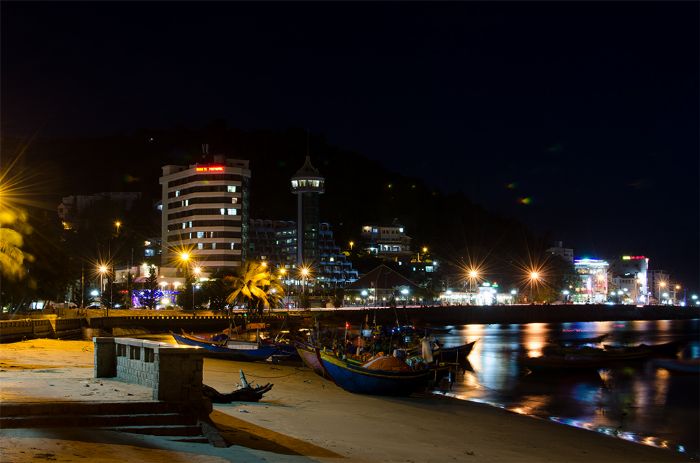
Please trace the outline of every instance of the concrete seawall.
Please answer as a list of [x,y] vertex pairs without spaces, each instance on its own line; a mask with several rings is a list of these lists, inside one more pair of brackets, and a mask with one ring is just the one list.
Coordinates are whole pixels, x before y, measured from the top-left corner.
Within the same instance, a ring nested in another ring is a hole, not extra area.
[[[700,308],[696,307],[577,305],[515,305],[511,306],[446,306],[349,309],[313,310],[265,314],[265,321],[274,330],[282,328],[312,327],[314,317],[322,324],[359,324],[367,320],[383,325],[404,324],[424,325],[501,324],[541,322],[548,323],[587,321],[663,320],[680,319],[700,319]],[[12,342],[36,338],[79,338],[90,339],[94,336],[109,335],[118,330],[139,330],[145,333],[160,333],[175,331],[216,332],[229,326],[229,317],[224,314],[199,314],[195,316],[181,312],[176,315],[144,312],[132,315],[126,310],[110,316],[92,316],[76,318],[57,318],[54,314],[43,318],[19,319],[0,321],[0,342]],[[235,315],[237,326],[241,326],[246,319],[241,313]]]
[[339,322],[362,323],[367,318],[371,322],[376,318],[378,324],[395,324],[397,320],[402,324],[426,325],[424,324],[445,325],[507,323],[528,323],[539,322],[548,323],[594,321],[655,320],[678,319],[700,319],[700,308],[676,307],[650,307],[590,305],[514,305],[512,306],[452,306],[392,308],[357,310],[340,310],[318,314],[321,320]]

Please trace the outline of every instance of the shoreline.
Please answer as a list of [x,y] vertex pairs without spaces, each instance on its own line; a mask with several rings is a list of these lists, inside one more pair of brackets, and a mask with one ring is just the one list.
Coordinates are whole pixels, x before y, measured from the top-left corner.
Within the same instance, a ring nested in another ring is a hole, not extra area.
[[[238,362],[204,358],[204,382],[222,392],[234,390],[241,368],[252,383],[273,383],[274,387],[257,403],[214,404],[212,418],[226,430],[222,433],[232,446],[220,450],[204,444],[176,444],[153,437],[128,438],[134,442],[124,449],[117,436],[102,439],[102,445],[117,451],[122,462],[125,452],[140,452],[137,461],[316,461],[413,461],[546,462],[694,461],[691,456],[638,444],[528,416],[523,416],[485,404],[429,394],[399,398],[352,395],[301,366]],[[44,339],[0,345],[0,391],[4,396],[13,391],[17,394],[11,401],[33,399],[51,402],[62,400],[85,400],[86,391],[97,390],[92,400],[105,395],[92,380],[93,344],[85,341],[60,341]],[[20,451],[43,448],[61,461],[86,461],[75,456],[93,444],[83,439],[69,438],[56,440],[56,432],[3,429],[0,434],[13,445],[2,445],[3,461],[24,461]],[[138,391],[139,386],[103,380],[104,387],[112,389],[110,399]],[[152,444],[161,451],[149,450],[142,454]],[[71,428],[71,435],[79,432]]]

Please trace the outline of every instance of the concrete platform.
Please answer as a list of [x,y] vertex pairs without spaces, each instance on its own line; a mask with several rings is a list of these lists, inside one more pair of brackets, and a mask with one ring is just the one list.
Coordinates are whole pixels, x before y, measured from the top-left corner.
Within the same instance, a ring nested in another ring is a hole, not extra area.
[[36,370],[14,369],[0,370],[0,402],[4,404],[14,402],[74,402],[79,401],[92,402],[96,401],[113,402],[146,402],[153,401],[151,388],[135,384],[131,384],[111,379],[99,378],[94,378],[92,368],[52,368]]

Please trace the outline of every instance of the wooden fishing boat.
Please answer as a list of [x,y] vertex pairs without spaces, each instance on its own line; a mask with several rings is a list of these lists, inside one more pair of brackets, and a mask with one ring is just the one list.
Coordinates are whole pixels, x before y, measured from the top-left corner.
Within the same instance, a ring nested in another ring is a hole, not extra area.
[[641,344],[634,346],[621,346],[604,344],[605,352],[618,353],[640,353],[647,354],[647,357],[660,356],[676,356],[683,344],[674,341],[665,343],[649,345],[645,344]]
[[437,361],[439,363],[453,363],[461,365],[467,361],[467,356],[469,355],[477,341],[476,340],[466,344],[458,346],[445,348],[441,347],[433,351],[433,356]]
[[553,344],[564,346],[578,346],[586,344],[599,344],[610,335],[606,333],[595,337],[581,338],[565,338],[549,341]]
[[538,357],[521,357],[519,361],[532,371],[563,370],[597,369],[622,364],[629,362],[646,360],[661,354],[657,353],[671,347],[663,345],[654,346],[640,345],[639,346],[627,347],[605,346],[605,349],[589,347],[573,348],[563,348],[553,351],[545,351],[545,355]]
[[338,386],[349,392],[355,393],[375,395],[404,396],[425,389],[434,372],[429,369],[401,371],[371,370],[362,366],[354,365],[339,358],[329,352],[318,351],[319,359],[324,369]]
[[297,352],[303,363],[317,374],[327,379],[331,379],[327,372],[325,370],[320,360],[318,353],[318,349],[308,344],[300,342],[295,343]]
[[695,358],[693,359],[654,359],[652,364],[656,367],[665,369],[672,373],[693,374],[700,374],[700,358]]
[[178,334],[171,332],[171,334],[178,344],[183,345],[194,346],[203,348],[208,355],[218,358],[245,361],[263,361],[278,352],[277,346],[273,345],[265,346],[256,342],[225,339],[221,341],[214,341],[186,333]]
[[529,357],[523,356],[519,359],[521,364],[534,372],[558,372],[564,370],[591,371],[596,371],[605,365],[605,361],[598,356],[594,355],[573,355],[569,354],[559,355],[552,354],[538,357]]

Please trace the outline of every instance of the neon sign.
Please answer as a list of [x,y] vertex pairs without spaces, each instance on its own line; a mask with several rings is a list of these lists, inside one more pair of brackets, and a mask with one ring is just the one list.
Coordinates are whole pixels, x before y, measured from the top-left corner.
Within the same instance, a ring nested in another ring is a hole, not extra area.
[[622,259],[625,260],[643,260],[647,258],[644,256],[623,256]]
[[195,168],[196,173],[197,172],[224,172],[224,167],[222,166],[199,166]]

